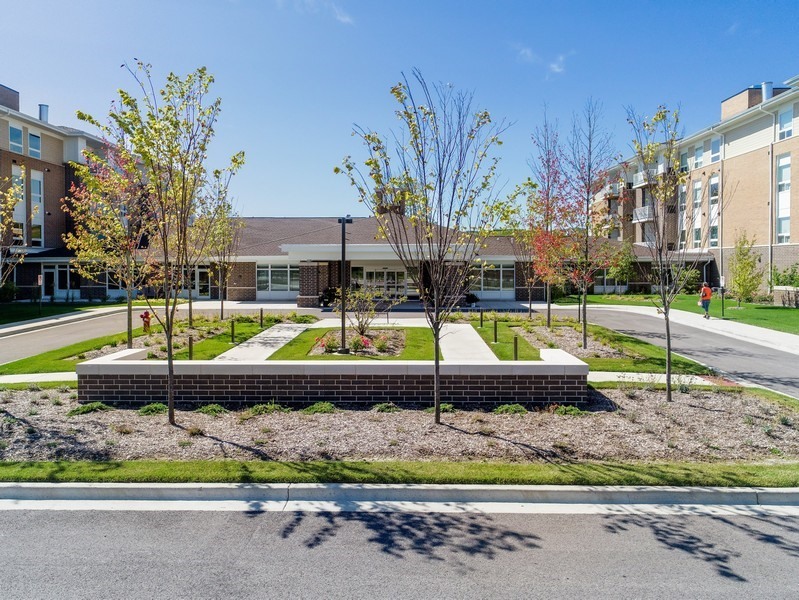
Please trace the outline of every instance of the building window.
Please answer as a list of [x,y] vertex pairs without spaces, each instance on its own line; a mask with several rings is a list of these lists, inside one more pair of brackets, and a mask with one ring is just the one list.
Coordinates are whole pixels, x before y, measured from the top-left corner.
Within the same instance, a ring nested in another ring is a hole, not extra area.
[[680,236],[679,247],[680,249],[684,249],[686,245],[686,231],[684,228],[680,230]]
[[684,152],[680,154],[680,172],[688,172],[689,169],[688,164],[688,152]]
[[30,180],[31,208],[31,246],[38,247],[43,246],[43,229],[44,219],[43,196],[43,173],[38,171],[31,171]]
[[709,236],[709,245],[712,247],[718,247],[718,225],[714,225],[710,227]]
[[473,284],[469,287],[474,291],[506,291],[513,290],[515,285],[514,275],[515,273],[515,268],[513,264],[486,264],[479,268],[474,268],[473,279]]
[[704,150],[702,145],[695,147],[694,156],[694,162],[693,169],[701,168],[703,165],[703,154]]
[[693,194],[692,198],[693,204],[693,209],[697,210],[701,208],[701,201],[702,189],[701,191],[702,186],[701,182],[697,181],[693,183]]
[[777,213],[776,217],[777,221],[777,243],[781,244],[790,242],[790,200],[791,178],[791,159],[790,155],[784,155],[777,158]]
[[720,161],[720,156],[721,142],[720,138],[713,138],[711,141],[711,157],[710,162],[715,163]]
[[719,178],[717,175],[712,177],[709,182],[709,203],[711,207],[718,204],[719,198]]
[[701,247],[702,237],[701,231],[701,227],[695,227],[693,230],[693,246],[696,248]]
[[12,184],[17,201],[13,208],[12,220],[13,224],[12,229],[13,245],[26,245],[26,224],[28,221],[27,208],[25,200],[25,182],[22,176],[22,171],[20,166],[16,165],[12,165]]
[[23,133],[22,129],[13,125],[9,125],[9,146],[11,151],[19,153],[23,153]]
[[29,148],[29,155],[34,158],[41,158],[41,137],[35,134],[29,133],[29,138],[28,142]]
[[287,291],[299,291],[299,266],[291,265],[263,265],[257,267],[256,276],[256,286],[258,291],[272,292]]
[[678,196],[679,211],[684,212],[686,208],[686,198],[687,194],[685,185],[679,185]]
[[790,138],[792,135],[793,109],[790,107],[778,114],[778,136],[779,140]]

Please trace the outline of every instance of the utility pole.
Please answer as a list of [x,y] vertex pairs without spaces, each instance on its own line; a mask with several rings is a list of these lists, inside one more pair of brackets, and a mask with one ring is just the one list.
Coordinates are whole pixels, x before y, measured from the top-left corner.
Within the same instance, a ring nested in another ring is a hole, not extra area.
[[349,349],[347,348],[346,335],[346,224],[351,224],[353,220],[349,214],[337,220],[341,225],[341,253],[340,276],[341,302],[341,346],[339,350],[339,354],[349,354]]

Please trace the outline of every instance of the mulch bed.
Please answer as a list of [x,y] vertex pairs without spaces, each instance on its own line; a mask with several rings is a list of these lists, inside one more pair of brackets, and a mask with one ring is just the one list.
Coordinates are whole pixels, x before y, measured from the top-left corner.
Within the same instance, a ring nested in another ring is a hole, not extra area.
[[65,413],[78,405],[74,390],[0,391],[0,460],[155,459],[385,460],[521,461],[582,460],[685,460],[689,461],[780,460],[799,458],[799,414],[744,390],[675,392],[673,403],[666,403],[663,391],[630,387],[592,392],[590,413],[580,416],[557,415],[550,411],[531,412],[525,415],[506,415],[469,411],[442,414],[443,425],[434,426],[432,414],[407,410],[394,413],[367,411],[343,411],[332,414],[277,413],[240,420],[241,412],[214,417],[194,412],[177,411],[178,428],[169,426],[165,415],[141,416],[132,410],[116,410],[69,417]]
[[[405,337],[406,333],[404,329],[389,328],[383,329],[375,328],[369,330],[366,336],[358,336],[353,329],[346,329],[346,335],[350,349],[356,354],[363,356],[399,356],[405,348]],[[334,346],[338,348],[341,338],[341,331],[331,331],[316,339],[316,343],[309,353],[311,355],[325,354],[325,340],[332,340]],[[352,340],[357,337],[361,338],[363,347],[354,352]]]

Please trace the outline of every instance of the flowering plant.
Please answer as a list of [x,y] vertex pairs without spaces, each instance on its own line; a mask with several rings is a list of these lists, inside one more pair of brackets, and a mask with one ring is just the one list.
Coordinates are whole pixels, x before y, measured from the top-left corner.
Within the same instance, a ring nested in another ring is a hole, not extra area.
[[364,350],[367,347],[371,345],[371,341],[365,336],[361,336],[355,335],[350,341],[350,349],[356,352]]
[[374,341],[374,346],[377,351],[382,353],[387,351],[388,347],[388,338],[384,335],[379,335]]

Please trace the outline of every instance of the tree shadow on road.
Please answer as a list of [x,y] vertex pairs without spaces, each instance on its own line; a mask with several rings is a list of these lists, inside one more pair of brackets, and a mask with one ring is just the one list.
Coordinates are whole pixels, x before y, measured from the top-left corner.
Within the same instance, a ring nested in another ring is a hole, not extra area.
[[[799,528],[795,518],[778,516],[737,518],[716,515],[699,517],[691,517],[680,515],[660,515],[630,514],[605,516],[605,530],[615,534],[623,534],[637,528],[650,531],[658,542],[669,549],[684,553],[692,558],[708,563],[720,577],[733,581],[746,582],[746,578],[734,569],[733,564],[734,559],[741,557],[741,553],[730,546],[729,536],[724,535],[725,541],[716,541],[708,539],[695,529],[694,525],[696,518],[709,519],[733,529],[735,533],[742,534],[754,542],[771,546],[793,557],[799,558]],[[758,548],[750,546],[756,553]]]
[[303,543],[309,549],[317,548],[333,538],[346,526],[353,523],[361,524],[370,534],[366,541],[377,546],[381,552],[396,558],[403,558],[409,555],[417,555],[430,560],[439,561],[465,566],[459,555],[484,558],[490,560],[496,558],[497,554],[540,549],[540,536],[504,527],[494,523],[490,516],[481,514],[337,512],[305,513],[297,512],[280,533],[283,540],[292,536],[304,536]]

